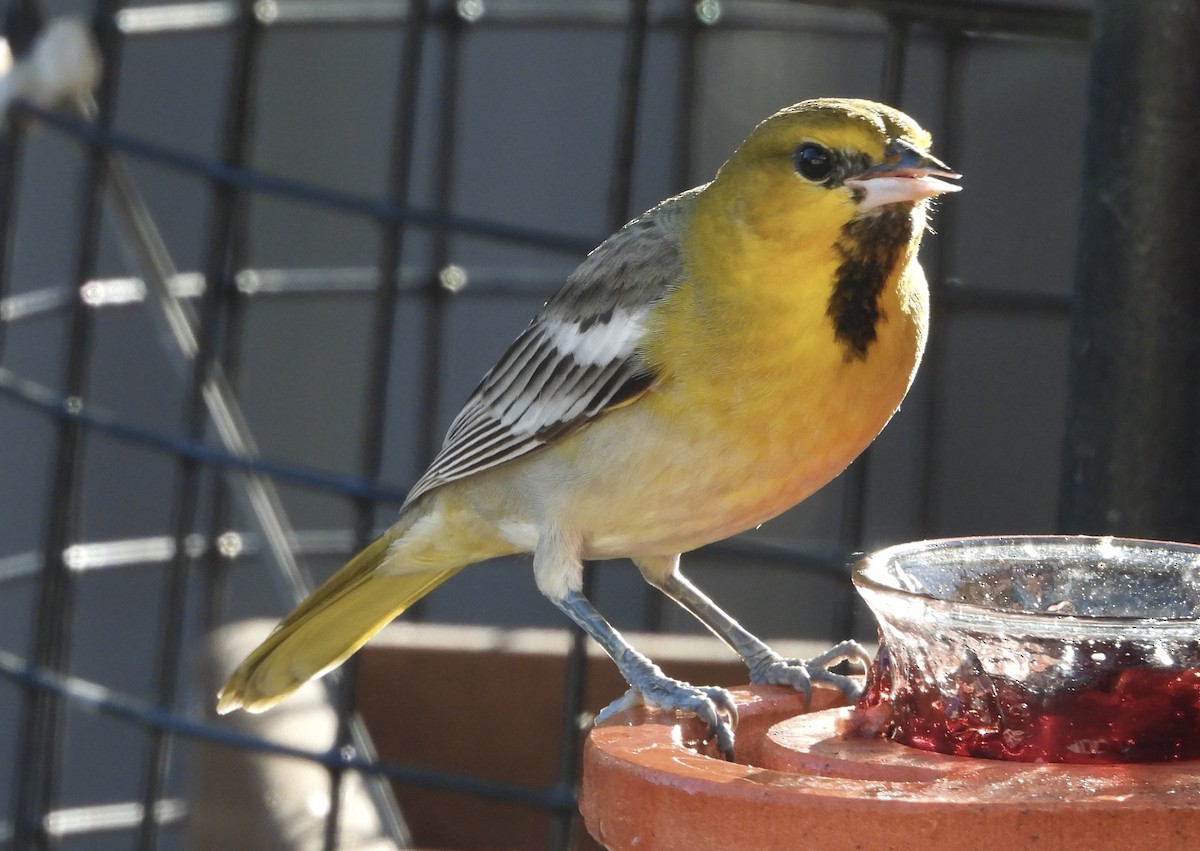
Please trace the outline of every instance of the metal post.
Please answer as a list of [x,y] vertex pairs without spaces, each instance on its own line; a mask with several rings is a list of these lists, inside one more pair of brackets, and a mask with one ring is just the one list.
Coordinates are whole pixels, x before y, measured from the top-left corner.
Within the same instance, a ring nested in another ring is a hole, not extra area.
[[[1200,50],[1200,2],[1100,0],[1095,18],[1078,267],[1070,359],[1070,388],[1061,489],[1060,524],[1067,531],[1200,541],[1200,282],[1200,237]],[[1037,156],[1054,156],[1053,143],[1049,143]]]

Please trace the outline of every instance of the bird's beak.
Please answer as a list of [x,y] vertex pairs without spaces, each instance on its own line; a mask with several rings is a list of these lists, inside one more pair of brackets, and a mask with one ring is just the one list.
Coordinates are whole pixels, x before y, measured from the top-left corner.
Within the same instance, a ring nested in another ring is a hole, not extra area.
[[913,202],[944,193],[960,191],[962,187],[938,178],[958,179],[962,177],[930,154],[903,141],[898,140],[891,143],[885,151],[885,161],[845,180],[844,184],[855,191],[860,213],[865,213],[886,205],[903,202]]

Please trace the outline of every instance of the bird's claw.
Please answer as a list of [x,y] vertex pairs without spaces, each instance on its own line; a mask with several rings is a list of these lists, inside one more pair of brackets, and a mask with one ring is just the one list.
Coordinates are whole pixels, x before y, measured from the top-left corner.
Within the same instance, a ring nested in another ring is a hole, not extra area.
[[639,705],[644,705],[658,710],[694,713],[706,727],[706,740],[714,740],[719,750],[727,760],[734,761],[734,734],[738,721],[737,707],[730,693],[721,687],[699,687],[663,676],[642,688],[632,687],[621,697],[611,703],[596,716],[596,723],[603,723],[618,713]]
[[861,645],[853,641],[845,641],[811,659],[805,660],[784,658],[773,652],[750,665],[750,681],[756,684],[770,684],[790,687],[803,694],[811,702],[812,683],[824,683],[837,688],[849,703],[855,701],[862,692],[863,686],[859,679],[833,673],[827,668],[843,661],[857,662],[868,670],[872,659]]

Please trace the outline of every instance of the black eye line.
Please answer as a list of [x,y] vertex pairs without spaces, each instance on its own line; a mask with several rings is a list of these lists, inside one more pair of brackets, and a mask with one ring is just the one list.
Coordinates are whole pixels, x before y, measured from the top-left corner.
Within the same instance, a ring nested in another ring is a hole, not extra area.
[[830,186],[839,186],[843,184],[846,178],[864,171],[870,166],[870,158],[862,152],[842,150],[837,150],[835,154],[835,167],[833,172],[830,176]]

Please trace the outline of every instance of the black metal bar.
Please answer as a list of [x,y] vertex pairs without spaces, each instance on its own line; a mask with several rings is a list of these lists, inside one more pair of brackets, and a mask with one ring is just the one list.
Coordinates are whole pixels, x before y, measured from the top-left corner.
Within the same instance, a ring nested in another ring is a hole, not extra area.
[[632,213],[631,202],[634,160],[637,146],[637,131],[639,123],[649,13],[647,0],[629,0],[629,9],[619,87],[618,110],[612,172],[610,181],[607,216],[610,229],[614,231],[621,227]]
[[874,12],[884,16],[897,16],[905,18],[910,22],[970,35],[1019,38],[1047,38],[1080,41],[1086,40],[1090,35],[1091,15],[1090,11],[1049,5],[996,2],[976,2],[964,3],[959,0],[789,0],[802,5]]
[[902,107],[902,97],[907,60],[910,25],[908,20],[902,17],[894,16],[887,19],[887,32],[884,43],[884,52],[880,85],[882,101],[898,108]]
[[[0,301],[8,294],[11,283],[11,263],[16,224],[15,202],[19,177],[19,166],[24,138],[23,127],[18,123],[9,122],[7,126],[0,126]],[[4,4],[3,34],[14,61],[26,53],[43,22],[40,10],[34,0],[10,0]],[[7,323],[0,322],[0,362],[3,362]]]
[[[842,576],[849,552],[841,548],[818,550],[759,538],[735,537],[707,546],[704,552],[756,559],[763,566],[781,570],[801,569],[812,574],[833,577]],[[80,542],[74,546],[75,557],[87,559],[85,563],[69,565],[73,571],[111,570],[125,568],[142,568],[150,561],[157,563],[170,557],[172,549],[164,549],[158,535],[114,541]],[[344,530],[296,530],[293,551],[297,554],[327,557],[344,555],[353,538]],[[27,551],[0,557],[0,582],[26,580],[38,574],[39,553]],[[242,530],[235,533],[242,539],[237,552],[225,557],[259,557],[265,553],[264,543],[254,531]],[[113,554],[109,547],[128,546],[135,550],[125,555]],[[174,548],[174,539],[170,538],[170,547]]]
[[177,457],[187,457],[208,465],[235,471],[269,476],[273,479],[353,497],[367,497],[379,501],[401,503],[408,490],[398,487],[372,484],[356,476],[339,476],[313,469],[215,448],[199,440],[169,435],[120,420],[75,399],[65,399],[41,385],[19,379],[4,367],[0,367],[0,396],[30,407],[63,422],[73,422],[95,432],[101,432],[118,440],[136,444]]
[[1195,387],[1200,371],[1200,289],[1196,284],[1200,247],[1194,228],[1200,220],[1200,5],[1193,3],[1132,3],[1104,0],[1097,5],[1096,34],[1092,55],[1081,224],[1070,357],[1070,389],[1061,486],[1060,523],[1065,531],[1101,533],[1200,541],[1200,398]]
[[[433,458],[441,444],[442,433],[437,414],[441,400],[448,300],[451,294],[441,283],[440,275],[452,263],[451,236],[445,229],[434,232],[431,248],[431,266],[433,273],[424,279],[426,315],[423,325],[423,339],[418,393],[419,405],[422,415],[418,423],[415,443],[422,458]],[[450,154],[456,147],[461,80],[460,69],[465,32],[469,24],[460,15],[444,18],[436,135],[444,155],[438,156],[433,164],[433,211],[436,216],[448,215],[452,207],[456,175],[454,157]],[[424,620],[427,604],[419,599],[406,613],[408,620],[419,621]],[[468,285],[466,292],[473,291],[473,285]],[[579,253],[589,250],[581,247]]]
[[[564,663],[563,701],[559,719],[558,742],[559,747],[553,788],[559,796],[571,799],[571,807],[551,812],[551,825],[549,847],[553,851],[564,851],[571,847],[571,837],[577,814],[575,806],[575,789],[578,773],[580,735],[586,685],[588,636],[580,629],[572,627],[570,631],[571,641]],[[594,565],[585,565],[582,592],[586,597],[593,592],[595,583]]]
[[679,192],[693,185],[693,153],[699,68],[703,26],[694,8],[692,14],[686,16],[680,26],[679,35],[681,40],[679,76],[679,88],[676,96],[679,108],[676,118],[675,156],[673,189]]
[[[50,489],[33,642],[28,658],[35,664],[53,671],[65,671],[69,665],[70,631],[72,620],[73,584],[64,554],[77,528],[85,431],[78,422],[60,419],[57,430],[52,485]],[[28,690],[25,696],[18,757],[13,843],[16,848],[48,848],[50,840],[45,831],[44,818],[56,796],[63,749],[64,708],[57,696],[38,690]],[[102,215],[102,191],[105,180],[105,153],[95,146],[88,151],[81,190],[79,244],[75,265],[75,286],[80,287],[95,274],[99,251]],[[92,313],[80,297],[71,307],[62,393],[65,400],[81,400],[86,392],[92,333]],[[97,38],[107,71],[100,83],[98,122],[105,127],[112,121],[119,61],[119,35],[111,24],[117,0],[104,0],[97,6],[95,24]]]
[[[432,459],[442,441],[437,414],[442,391],[442,360],[445,329],[445,301],[449,294],[438,282],[438,272],[451,262],[449,233],[439,232],[434,235],[430,253],[432,273],[426,277],[424,286],[428,311],[424,325],[425,340],[421,350],[421,381],[419,395],[422,413],[416,443],[422,457]],[[438,99],[437,132],[438,145],[444,150],[454,150],[458,119],[459,69],[462,55],[464,20],[456,17],[446,24],[439,71],[440,95]],[[433,208],[439,216],[448,214],[454,197],[455,168],[454,157],[442,156],[434,163],[433,188]]]
[[588,251],[596,244],[594,239],[511,225],[474,217],[438,212],[412,207],[400,208],[388,202],[307,182],[219,163],[163,145],[21,101],[15,101],[11,108],[14,114],[32,116],[47,126],[67,132],[85,142],[234,187],[311,204],[335,211],[398,223],[407,223],[430,229],[453,231],[575,255]]
[[[991,2],[962,3],[958,0],[742,0],[736,3],[714,4],[714,22],[728,29],[812,29],[811,22],[788,17],[798,8],[809,7],[902,16],[921,25],[956,30],[977,37],[1087,41],[1091,14],[1086,10],[1048,4]],[[475,26],[538,28],[577,27],[622,27],[626,19],[623,3],[612,0],[570,5],[547,0],[507,0],[498,4],[481,3],[471,22]],[[408,14],[402,0],[389,3],[366,0],[330,0],[324,3],[281,3],[263,16],[263,23],[273,27],[350,26],[402,24]],[[208,3],[177,3],[149,9],[130,9],[120,22],[128,35],[215,29],[229,26],[231,15]],[[668,7],[653,10],[648,23],[651,28],[676,29],[691,12],[684,3],[684,10]],[[453,4],[446,4],[430,17],[437,25],[445,25],[460,14]]]
[[[245,327],[247,295],[240,285],[222,287],[223,344],[216,356],[220,358],[220,367],[232,393],[238,394],[243,340]],[[209,545],[199,560],[202,587],[201,632],[206,634],[220,625],[229,572],[233,562],[216,546]],[[245,88],[244,99],[251,102],[256,95],[251,79],[237,80],[240,75],[252,78],[266,23],[256,11],[256,27],[245,20],[246,14],[242,8],[242,19],[236,23],[241,30],[233,36],[237,46],[246,38],[246,28],[254,27],[253,45],[244,47],[252,56],[240,56],[236,46],[229,90],[235,94]],[[233,528],[235,514],[234,489],[226,476],[219,476],[214,479],[209,511],[209,524],[214,542],[219,541],[221,535]],[[250,251],[249,219],[244,196],[237,199],[237,217],[227,236],[229,247],[228,268],[236,284],[244,271]],[[253,136],[256,110],[248,105],[243,108],[244,131],[247,137]],[[251,141],[246,138],[241,153],[242,161],[250,163]],[[196,442],[204,442],[200,434]],[[231,15],[232,24],[237,15]]]
[[[404,231],[402,223],[386,223],[381,232],[374,311],[364,391],[365,413],[362,429],[359,474],[365,480],[376,481],[381,470],[386,410],[382,402],[387,398],[399,288],[399,271],[403,258]],[[418,100],[427,29],[427,0],[411,0],[405,26],[396,100],[389,182],[390,202],[399,207],[406,206],[409,197],[416,137]],[[359,547],[368,543],[373,533],[375,499],[359,499],[358,504],[358,522],[357,535]]]
[[[452,772],[429,769],[404,763],[372,759],[353,752],[333,750],[311,750],[285,744],[214,724],[190,719],[181,714],[167,711],[153,704],[106,688],[101,685],[29,664],[26,660],[0,649],[0,677],[16,683],[31,691],[48,695],[57,701],[68,701],[79,710],[127,722],[148,730],[159,730],[192,740],[241,749],[247,752],[291,758],[318,765],[386,777],[393,781],[540,809],[555,810],[573,805],[573,796],[565,796],[558,789],[544,789],[486,780]],[[22,851],[37,846],[13,844]]]
[[[366,481],[377,482],[381,470],[386,413],[383,400],[387,399],[398,296],[398,275],[403,256],[404,232],[400,223],[385,223],[381,234],[373,317],[364,390],[364,414],[360,444],[359,474]],[[427,6],[425,0],[411,0],[406,14],[394,112],[388,198],[397,206],[404,206],[409,198],[417,123],[417,111],[427,27]],[[335,690],[338,722],[335,744],[338,749],[352,745],[353,737],[350,720],[355,715],[355,694],[358,671],[356,657],[346,663]],[[324,846],[327,851],[337,851],[344,772],[330,768],[330,808],[325,820]],[[361,497],[355,500],[356,520],[355,549],[365,546],[373,537],[376,500]]]
[[[235,512],[233,491],[226,477],[217,475],[214,482],[209,511],[211,534],[213,540],[199,559],[199,571],[202,578],[201,599],[200,632],[206,634],[220,626],[223,621],[222,614],[226,601],[227,586],[232,560],[221,551],[221,547],[211,545],[233,529]],[[229,301],[226,313],[226,343],[221,354],[223,370],[231,388],[238,390],[241,342],[245,323],[244,299],[234,298]],[[202,440],[195,440],[196,445],[202,444]]]
[[[998,312],[1034,316],[1068,317],[1074,301],[1070,294],[1053,292],[988,289],[963,285],[957,278],[939,275],[936,283],[938,303],[960,312],[976,310],[985,311],[993,315]],[[949,211],[954,207],[949,207],[938,212],[938,229],[941,234],[945,222],[953,221],[955,214]],[[939,238],[938,245],[951,241]],[[946,157],[953,157],[952,150]]]
[[[419,425],[418,444],[424,457],[432,458],[442,441],[436,413],[441,396],[440,388],[445,330],[445,311],[448,292],[440,283],[437,274],[452,262],[450,234],[440,230],[434,236],[431,254],[433,274],[427,279],[426,288],[428,309],[422,358],[424,374],[419,396],[423,416]],[[461,80],[460,69],[466,23],[457,16],[446,24],[442,49],[437,136],[446,155],[439,156],[434,164],[434,210],[439,215],[447,215],[452,207],[456,176],[454,158],[448,153],[456,147]]]
[[[1068,293],[1007,289],[969,285],[956,277],[934,276],[929,285],[936,289],[938,303],[962,311],[982,311],[1069,318],[1074,298]],[[244,269],[241,274],[262,276],[269,279],[251,293],[240,293],[248,298],[273,298],[303,296],[343,296],[368,294],[374,290],[359,275],[368,271],[364,268],[329,272],[326,283],[314,283],[311,270],[262,270]],[[562,282],[560,276],[543,273],[522,273],[512,278],[496,274],[471,277],[470,287],[455,294],[460,299],[505,297],[522,298],[544,297],[550,288]],[[9,297],[0,296],[0,319],[5,324],[67,312],[73,300],[60,289],[40,289]],[[413,276],[403,276],[397,285],[401,293],[411,293],[417,288]],[[237,369],[236,361],[226,362],[226,376]],[[428,274],[422,274],[420,287],[430,287]],[[936,217],[939,223],[951,216],[943,209]],[[681,179],[674,184],[682,187],[686,183]],[[369,274],[374,277],[375,271],[373,266]]]
[[[0,304],[5,301],[11,289],[12,279],[11,268],[17,219],[17,212],[15,205],[17,184],[19,180],[19,167],[24,140],[23,128],[10,125],[6,130],[0,130]],[[4,361],[8,322],[0,320],[0,364]]]
[[[19,168],[24,141],[23,127],[10,121],[7,127],[0,128],[0,300],[8,295],[12,282],[12,259],[17,218],[16,202]],[[41,25],[37,7],[27,0],[14,0],[6,4],[4,19],[4,34],[15,57],[28,48],[27,37],[22,32],[27,26],[35,30]],[[0,363],[2,363],[7,339],[7,322],[0,322]],[[34,713],[34,695],[26,692],[23,712]],[[30,736],[29,718],[25,718],[25,736]],[[20,817],[21,809],[19,803],[14,812]],[[18,783],[23,774],[13,774]],[[23,750],[28,743],[24,741],[19,745]]]
[[[182,430],[191,440],[202,440],[207,424],[207,408],[204,397],[213,365],[220,362],[222,319],[230,294],[234,292],[231,259],[235,233],[241,219],[239,191],[216,182],[212,187],[213,197],[205,264],[206,287],[202,297],[197,332],[198,348],[188,380]],[[191,458],[179,457],[176,490],[178,500],[174,512],[175,552],[167,571],[158,630],[154,682],[156,701],[167,712],[175,707],[183,648],[189,580],[193,558],[184,542],[197,529],[204,468]],[[235,41],[219,159],[225,166],[242,167],[249,142],[249,114],[252,107],[251,91],[258,30],[251,1],[244,0],[234,34]],[[152,816],[164,786],[172,751],[172,737],[163,731],[151,731],[142,789],[143,819],[137,840],[140,851],[152,851],[158,844],[159,822]]]
[[[938,211],[939,238],[932,244],[931,311],[929,334],[921,378],[928,390],[921,415],[923,420],[921,453],[922,471],[919,487],[917,528],[921,538],[936,534],[936,492],[941,470],[942,415],[945,409],[942,384],[947,347],[944,333],[948,326],[946,315],[953,303],[952,294],[967,288],[951,288],[941,283],[955,273],[955,204]],[[951,33],[944,39],[945,49],[942,113],[945,117],[943,136],[937,146],[940,155],[952,164],[960,147],[959,120],[962,114],[963,86],[964,40],[959,34]]]

